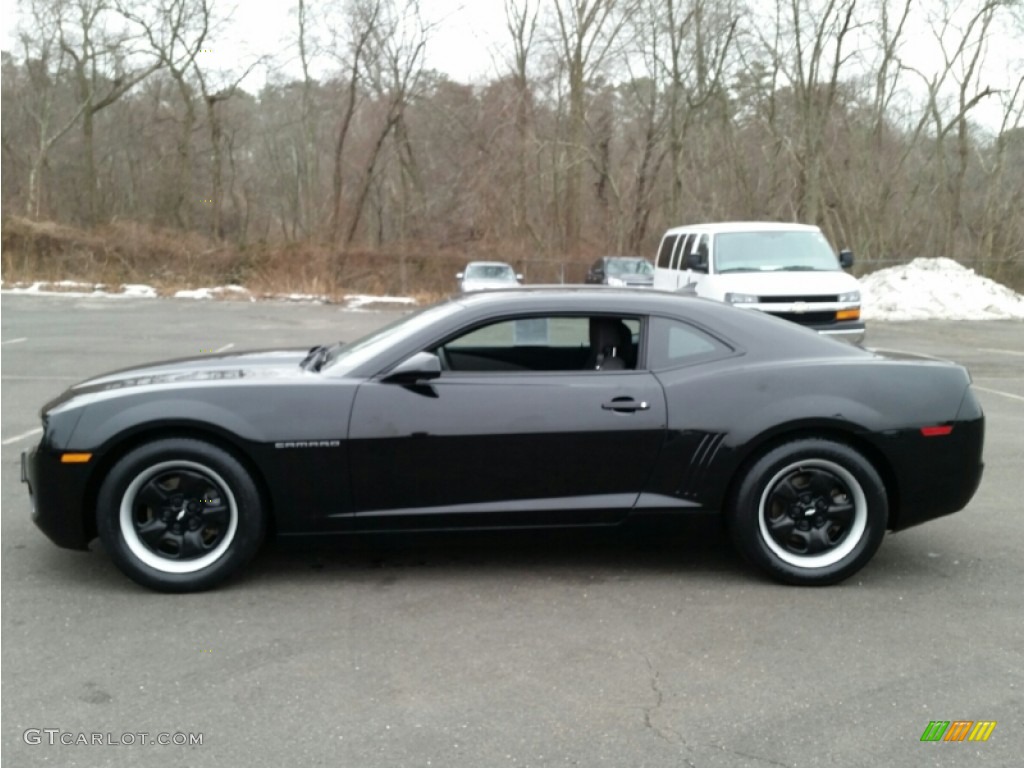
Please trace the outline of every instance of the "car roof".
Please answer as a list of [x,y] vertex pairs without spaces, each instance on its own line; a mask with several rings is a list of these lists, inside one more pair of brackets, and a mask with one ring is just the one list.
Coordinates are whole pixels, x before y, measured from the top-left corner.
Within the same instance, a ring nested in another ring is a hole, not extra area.
[[659,315],[673,317],[702,326],[712,333],[740,344],[756,357],[764,356],[795,359],[813,357],[860,357],[866,354],[863,349],[826,337],[800,325],[754,310],[742,309],[720,302],[676,292],[581,284],[577,285],[535,285],[512,287],[454,296],[447,301],[458,304],[482,320],[503,313],[563,313]]
[[509,263],[498,261],[472,261],[467,264],[467,266],[497,266],[510,267]]
[[796,223],[747,221],[735,221],[731,222],[718,222],[687,225],[672,228],[666,231],[665,235],[678,234],[682,232],[699,231],[714,234],[733,232],[786,231],[820,232],[820,228],[816,226]]

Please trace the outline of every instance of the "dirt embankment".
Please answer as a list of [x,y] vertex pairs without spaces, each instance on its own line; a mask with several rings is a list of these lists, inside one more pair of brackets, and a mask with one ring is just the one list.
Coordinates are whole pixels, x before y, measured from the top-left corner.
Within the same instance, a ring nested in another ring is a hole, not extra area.
[[320,243],[238,245],[213,241],[197,234],[158,229],[120,221],[88,231],[61,224],[10,217],[2,222],[2,274],[5,285],[38,281],[73,280],[111,285],[148,284],[164,295],[178,290],[225,285],[243,285],[255,294],[303,293],[335,297],[353,293],[430,297],[448,294],[455,288],[455,274],[471,259],[495,259],[507,261],[528,274],[529,283],[581,280],[586,266],[572,264],[571,275],[565,275],[565,265],[552,261],[529,261],[496,247],[477,246],[450,250],[409,245],[387,251],[342,250]]

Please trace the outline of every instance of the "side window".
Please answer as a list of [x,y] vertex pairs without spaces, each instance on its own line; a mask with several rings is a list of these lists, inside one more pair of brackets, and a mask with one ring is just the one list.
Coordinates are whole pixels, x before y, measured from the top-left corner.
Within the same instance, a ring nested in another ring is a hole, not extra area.
[[569,371],[631,369],[636,367],[640,322],[639,317],[603,316],[535,316],[503,319],[474,329],[442,344],[433,350],[441,358],[443,370],[455,372],[478,372]]
[[685,236],[685,240],[680,236],[681,245],[677,250],[673,260],[672,268],[676,270],[681,270],[685,269],[685,255],[691,251],[696,235],[691,233]]
[[725,344],[701,330],[682,321],[661,317],[654,317],[651,321],[648,361],[649,367],[654,370],[662,370],[725,357],[734,351]]
[[670,264],[673,249],[679,236],[673,235],[669,235],[663,238],[658,255],[657,264],[658,268],[668,268]]
[[[707,265],[709,257],[709,237],[706,233],[700,236],[700,238],[696,245],[695,252],[700,258],[701,262]],[[702,269],[701,271],[706,271]]]

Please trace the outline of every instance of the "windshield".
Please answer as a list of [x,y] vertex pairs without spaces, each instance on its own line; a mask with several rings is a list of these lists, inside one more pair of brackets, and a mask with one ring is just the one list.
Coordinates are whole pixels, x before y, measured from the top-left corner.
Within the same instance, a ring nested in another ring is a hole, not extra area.
[[501,264],[471,264],[467,266],[464,274],[466,279],[498,280],[516,281],[515,273],[509,265]]
[[716,235],[714,256],[716,272],[777,271],[836,271],[840,269],[837,258],[828,242],[819,231],[760,231],[758,232],[727,233]]
[[320,370],[330,368],[335,372],[343,375],[353,370],[387,348],[399,343],[431,324],[447,316],[454,314],[463,308],[460,304],[447,302],[432,306],[404,316],[368,335],[351,343],[335,347],[327,355]]
[[640,275],[644,276],[653,275],[653,267],[650,262],[644,259],[636,259],[614,258],[607,261],[607,272],[611,275]]

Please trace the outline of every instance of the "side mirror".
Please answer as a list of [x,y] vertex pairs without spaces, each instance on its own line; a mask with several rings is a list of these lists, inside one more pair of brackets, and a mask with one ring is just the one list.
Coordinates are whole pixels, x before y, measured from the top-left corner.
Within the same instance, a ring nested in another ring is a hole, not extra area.
[[518,281],[522,281],[524,278],[523,274],[519,273],[516,274],[516,278]]
[[460,272],[456,274],[456,279],[458,280],[462,280],[464,276],[464,272]]
[[842,249],[839,254],[839,259],[841,267],[845,269],[852,268],[854,261],[853,251],[849,249]]
[[383,382],[410,385],[440,377],[442,371],[440,359],[435,353],[423,351],[413,355],[397,365],[383,378]]
[[686,254],[684,261],[684,266],[688,269],[701,272],[707,272],[708,264],[706,255],[698,252]]

